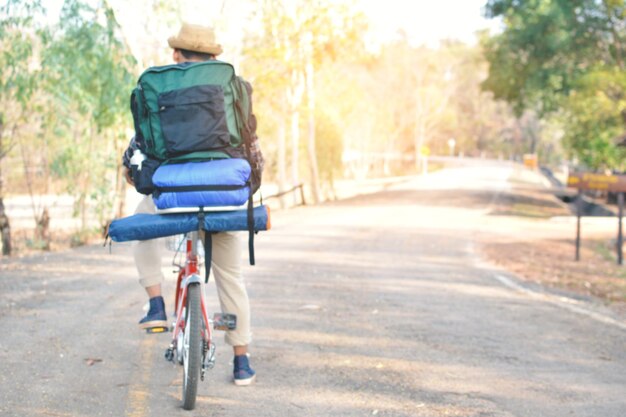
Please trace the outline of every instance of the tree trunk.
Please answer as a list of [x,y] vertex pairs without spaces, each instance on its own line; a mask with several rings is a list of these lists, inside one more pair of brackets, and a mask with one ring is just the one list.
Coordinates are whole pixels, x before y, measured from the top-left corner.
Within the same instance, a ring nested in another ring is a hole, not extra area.
[[[286,160],[286,131],[285,120],[281,117],[279,122],[278,143],[278,162],[277,160],[278,180],[279,194],[281,194],[285,191],[287,187]],[[281,208],[286,208],[286,202],[284,196],[279,197]]]
[[125,167],[121,164],[120,169],[118,181],[119,187],[118,192],[119,196],[117,208],[115,214],[116,217],[119,218],[123,217],[125,213],[126,201],[126,180],[124,175],[124,171]]
[[[292,157],[291,166],[293,187],[300,184],[299,174],[299,156],[300,134],[300,107],[303,91],[302,79],[301,74],[294,70],[291,75],[291,83],[287,95],[289,103],[291,122],[291,137]],[[298,195],[294,192],[293,197],[294,205],[298,205]]]
[[81,191],[78,201],[78,205],[77,206],[79,210],[81,225],[81,230],[80,228],[81,233],[85,233],[88,229],[87,208],[87,200],[86,191]]
[[11,240],[11,230],[8,216],[6,215],[6,211],[4,205],[2,196],[0,196],[0,230],[2,241],[2,256],[10,256],[12,251]]
[[[292,162],[291,166],[292,170],[292,181],[294,186],[299,185],[299,151],[300,131],[299,122],[300,114],[298,110],[294,108],[291,115],[292,154]],[[298,205],[297,201],[298,197],[296,193],[294,193],[294,205]]]
[[395,135],[391,135],[389,141],[385,147],[384,146],[385,152],[383,158],[383,176],[390,176],[392,172],[391,165],[395,156],[394,154],[396,138]]
[[50,242],[51,240],[49,230],[50,216],[47,207],[44,207],[42,211],[41,215],[37,221],[36,230],[36,240],[42,244],[41,249],[50,250]]
[[315,122],[315,96],[314,75],[314,71],[310,56],[309,56],[305,71],[308,105],[308,151],[311,180],[311,187],[314,201],[317,205],[321,200],[321,195],[319,181],[319,174],[316,151]]
[[28,193],[29,193],[33,219],[35,226],[35,233],[37,236],[37,229],[40,217],[39,213],[39,209],[35,201],[34,188],[33,180],[29,168],[29,160],[27,157],[27,153],[22,138],[19,141],[20,150],[26,183]]
[[2,245],[2,255],[6,256],[10,256],[12,251],[11,242],[10,225],[8,216],[7,216],[3,201],[3,189],[4,181],[2,173],[2,160],[6,154],[5,144],[3,142],[4,121],[2,112],[0,115],[0,230]]
[[89,169],[89,165],[92,157],[94,137],[92,133],[96,130],[90,125],[84,135],[77,131],[75,133],[75,143],[77,144],[81,143],[80,138],[86,136],[87,141],[85,157],[81,159],[82,174],[79,183],[80,191],[78,204],[81,221],[81,233],[85,233],[88,229],[89,225],[88,212],[88,194],[91,187],[91,177]]
[[421,120],[418,124],[417,134],[416,135],[414,144],[415,148],[414,152],[415,158],[415,168],[418,173],[422,172],[423,163],[424,163],[421,150],[425,143],[425,128],[424,124]]

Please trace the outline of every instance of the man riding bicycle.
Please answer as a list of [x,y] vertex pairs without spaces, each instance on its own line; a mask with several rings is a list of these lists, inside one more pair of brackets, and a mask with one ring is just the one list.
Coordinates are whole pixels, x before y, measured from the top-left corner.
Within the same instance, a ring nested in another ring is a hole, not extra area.
[[[250,366],[247,354],[249,344],[251,340],[249,300],[242,274],[241,260],[242,250],[242,240],[239,232],[220,232],[212,236],[212,261],[211,265],[215,279],[221,310],[237,316],[237,329],[226,331],[225,342],[233,347],[234,355],[234,384],[239,385],[248,385],[255,380],[255,372]],[[157,239],[135,242],[133,249],[134,257],[139,276],[139,281],[148,294],[150,307],[145,317],[140,320],[139,325],[142,329],[167,328],[167,320],[164,301],[161,292],[161,287],[164,277],[161,268],[161,247]],[[190,65],[197,62],[213,60],[222,52],[222,46],[216,43],[213,28],[183,23],[178,34],[169,38],[168,43],[173,50],[173,61],[181,65]],[[131,173],[131,158],[136,148],[141,150],[144,145],[134,136],[123,156],[126,180],[129,184],[134,185]],[[156,208],[151,196],[145,196],[136,208],[135,213],[156,213]],[[256,127],[256,120],[251,120],[250,126]]]

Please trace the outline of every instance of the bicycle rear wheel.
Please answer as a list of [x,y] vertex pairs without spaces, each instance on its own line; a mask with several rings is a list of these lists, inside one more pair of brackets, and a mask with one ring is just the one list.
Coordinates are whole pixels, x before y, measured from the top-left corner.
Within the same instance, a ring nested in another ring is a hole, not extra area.
[[183,384],[182,388],[183,402],[183,408],[187,410],[192,410],[195,406],[200,371],[202,364],[203,343],[202,336],[201,293],[200,284],[196,283],[188,285],[185,325],[183,348]]

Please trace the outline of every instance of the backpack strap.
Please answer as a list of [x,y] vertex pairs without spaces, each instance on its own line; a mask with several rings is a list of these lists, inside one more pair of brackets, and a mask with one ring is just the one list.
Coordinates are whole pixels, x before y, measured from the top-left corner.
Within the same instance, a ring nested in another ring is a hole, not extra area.
[[[251,91],[247,90],[249,85],[240,77],[235,77],[234,81],[235,97],[234,106],[238,127],[242,138],[245,157],[250,164],[252,171],[251,185],[254,193],[260,186],[261,180],[260,175],[262,168],[262,156],[259,149],[255,132],[256,128],[256,120],[252,112]],[[242,103],[241,97],[244,97],[244,91],[247,97],[246,102]],[[242,107],[247,104],[246,110]]]
[[145,149],[141,149],[143,146],[143,136],[141,132],[139,121],[137,98],[138,91],[136,87],[132,92],[130,98],[130,107],[133,120],[133,124],[135,132],[135,140],[139,148],[143,151]]

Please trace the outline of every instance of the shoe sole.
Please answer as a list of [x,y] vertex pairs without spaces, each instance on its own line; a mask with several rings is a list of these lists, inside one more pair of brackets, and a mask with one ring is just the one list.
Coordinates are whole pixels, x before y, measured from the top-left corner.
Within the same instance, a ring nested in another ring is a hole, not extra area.
[[167,329],[168,325],[167,321],[163,320],[154,320],[148,322],[140,323],[139,326],[142,329],[146,329],[158,327],[163,327]]
[[234,384],[237,386],[246,386],[251,384],[255,381],[256,375],[256,374],[251,377],[252,378],[244,379],[236,379],[234,380]]

